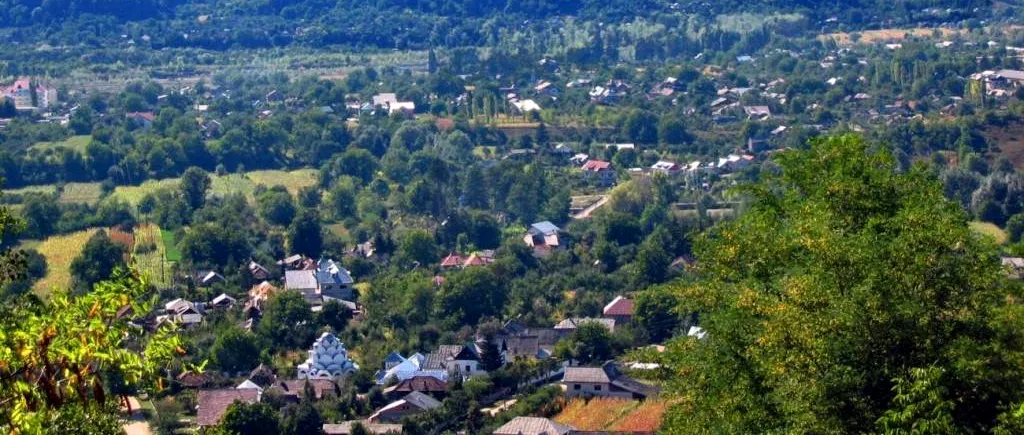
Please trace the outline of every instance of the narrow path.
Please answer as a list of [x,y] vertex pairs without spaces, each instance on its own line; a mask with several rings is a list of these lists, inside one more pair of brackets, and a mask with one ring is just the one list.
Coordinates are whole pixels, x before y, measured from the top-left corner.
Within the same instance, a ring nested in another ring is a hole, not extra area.
[[609,199],[609,195],[603,195],[598,201],[584,209],[578,213],[572,216],[572,219],[576,220],[589,218],[592,213],[597,209],[601,207],[607,203]]
[[[149,424],[146,420],[139,403],[135,397],[129,397],[128,399],[133,411],[127,422],[123,427],[126,435],[153,435]],[[122,407],[122,410],[127,410]]]

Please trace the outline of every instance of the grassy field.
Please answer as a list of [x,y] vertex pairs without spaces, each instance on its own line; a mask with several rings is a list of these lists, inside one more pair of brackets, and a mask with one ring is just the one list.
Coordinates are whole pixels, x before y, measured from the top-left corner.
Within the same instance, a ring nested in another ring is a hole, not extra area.
[[1006,243],[1008,239],[1007,233],[997,226],[997,225],[990,223],[978,221],[974,221],[969,224],[972,230],[976,232],[993,238],[995,242],[1001,245]]
[[62,148],[66,148],[85,154],[87,145],[91,142],[91,136],[87,135],[80,135],[76,136],[73,136],[63,141],[49,142],[37,142],[28,149],[42,151]]
[[[79,203],[94,204],[99,201],[102,192],[100,183],[66,183],[59,199],[59,201],[69,203]],[[17,189],[3,190],[4,194],[16,194],[21,195],[29,193],[40,193],[51,194],[55,192],[56,187],[53,185],[44,185],[42,186],[30,186]]]
[[148,224],[137,227],[133,233],[135,241],[134,245],[135,249],[132,255],[133,264],[140,272],[149,277],[150,281],[160,287],[170,287],[170,265],[165,263],[166,250],[162,231],[157,225]]
[[177,262],[181,261],[182,255],[175,243],[173,233],[169,231],[160,229],[161,242],[160,243],[163,247],[165,260],[172,262]]
[[51,237],[44,240],[35,247],[46,259],[48,267],[46,275],[34,285],[33,290],[39,296],[44,298],[55,288],[67,288],[71,285],[70,264],[78,256],[86,242],[98,229],[94,228],[64,235]]
[[[284,186],[294,194],[301,188],[314,185],[317,181],[317,172],[311,168],[293,171],[268,170],[247,172],[243,175],[233,174],[222,176],[213,175],[211,191],[213,195],[224,195],[240,193],[253,201],[253,192],[256,186],[261,185],[269,186],[278,185]],[[138,186],[121,186],[117,187],[111,197],[126,201],[133,205],[137,204],[145,195],[153,193],[164,187],[176,187],[179,182],[178,178],[147,181]]]
[[667,406],[666,402],[655,400],[650,400],[642,402],[632,400],[611,398],[595,398],[590,400],[578,399],[572,399],[559,414],[554,417],[555,421],[573,426],[580,430],[589,431],[603,431],[607,430],[624,431],[656,431],[661,425],[663,415]]

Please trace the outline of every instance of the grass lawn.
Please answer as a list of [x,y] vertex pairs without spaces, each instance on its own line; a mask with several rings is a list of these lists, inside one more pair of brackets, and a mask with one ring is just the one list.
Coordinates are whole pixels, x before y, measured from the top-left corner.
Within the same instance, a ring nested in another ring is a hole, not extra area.
[[71,149],[80,153],[85,154],[87,145],[91,142],[91,135],[78,135],[76,136],[72,136],[64,141],[46,142],[39,142],[31,146],[29,149],[42,151],[63,148]]
[[171,262],[177,262],[181,261],[182,255],[175,243],[173,233],[169,231],[161,229],[160,231],[161,239],[160,243],[163,247],[165,259]]
[[[271,170],[249,171],[245,175],[231,174],[223,176],[212,175],[211,193],[215,195],[224,195],[240,193],[252,201],[255,187],[259,185],[271,186],[281,185],[287,188],[292,194],[296,194],[301,188],[314,185],[317,181],[317,171],[312,169],[303,169],[292,171]],[[111,197],[123,200],[135,205],[146,195],[165,187],[177,187],[179,183],[178,177],[160,180],[149,180],[137,186],[121,186],[117,187]]]
[[991,223],[978,221],[974,221],[969,224],[972,230],[980,234],[986,235],[994,239],[996,243],[1001,245],[1006,243],[1008,239],[1007,233],[996,225]]
[[98,229],[94,228],[73,233],[47,238],[34,247],[46,258],[48,268],[45,276],[34,285],[33,290],[36,294],[45,299],[54,288],[69,288],[71,283],[70,264],[79,254],[87,241]]

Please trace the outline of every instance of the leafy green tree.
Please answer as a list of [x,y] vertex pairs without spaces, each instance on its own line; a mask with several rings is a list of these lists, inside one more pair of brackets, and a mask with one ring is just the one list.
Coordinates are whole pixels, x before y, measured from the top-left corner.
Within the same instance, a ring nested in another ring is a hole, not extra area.
[[260,349],[254,336],[234,327],[230,327],[225,330],[219,332],[210,352],[212,362],[223,371],[234,373],[251,370],[259,364]]
[[462,202],[467,207],[483,209],[487,208],[488,204],[488,197],[487,186],[483,171],[476,165],[472,165],[467,171],[464,179],[462,192],[463,192]]
[[60,220],[61,212],[59,205],[51,196],[30,195],[25,198],[21,211],[21,216],[24,221],[25,230],[24,232],[27,237],[38,238],[45,238],[55,233],[57,224]]
[[351,178],[346,177],[336,181],[330,190],[329,196],[330,202],[330,211],[333,215],[335,219],[343,220],[355,216],[357,212],[356,192],[356,188]]
[[639,294],[636,299],[634,309],[635,315],[633,320],[646,331],[652,342],[659,343],[671,337],[674,330],[678,328],[681,322],[680,316],[675,311],[680,302],[671,291],[662,287],[655,287]]
[[945,198],[940,185],[929,170],[918,165],[907,172],[898,172],[896,160],[883,148],[877,151],[853,135],[812,141],[808,150],[791,151],[775,156],[782,172],[746,188],[752,204],[747,212],[701,236],[695,244],[701,279],[671,287],[680,297],[683,312],[699,312],[706,338],[676,340],[665,354],[674,372],[693,374],[672,379],[670,387],[686,400],[668,412],[665,431],[751,433],[781,432],[858,433],[922,429],[922,433],[990,432],[1017,409],[1024,398],[1024,367],[1002,363],[1024,357],[1021,312],[1019,288],[1006,286],[994,247],[969,229],[966,213]]
[[659,121],[657,117],[649,112],[642,110],[632,110],[626,118],[623,128],[625,135],[632,141],[637,143],[648,144],[656,143],[658,140],[658,125]]
[[687,143],[691,140],[684,123],[676,117],[672,116],[663,116],[658,125],[658,136],[663,143],[671,145],[679,145]]
[[285,409],[281,421],[281,435],[318,435],[323,434],[323,420],[319,412],[312,402],[313,398],[308,396],[315,394],[312,390],[311,386],[308,382],[304,385],[308,386],[299,404]]
[[331,327],[337,333],[344,331],[352,317],[352,310],[335,300],[330,300],[323,304],[321,311],[318,314],[318,324]]
[[288,243],[292,253],[305,255],[314,258],[318,258],[323,250],[323,236],[318,214],[315,210],[307,209],[303,209],[293,221],[288,231]]
[[205,203],[206,196],[208,191],[212,185],[212,181],[208,174],[200,168],[196,167],[189,167],[183,174],[180,181],[180,190],[183,198],[188,206],[193,210],[201,208]]
[[125,266],[124,256],[126,247],[112,241],[104,230],[100,230],[87,241],[78,257],[73,260],[70,266],[71,274],[78,288],[83,289],[89,289],[95,284],[111,277],[115,269]]
[[282,292],[272,296],[267,302],[263,311],[263,315],[257,327],[257,332],[268,341],[278,348],[291,349],[300,348],[308,344],[312,339],[314,331],[308,325],[312,325],[313,317],[308,304],[299,292]]
[[257,199],[260,214],[265,220],[274,225],[285,226],[289,225],[295,217],[296,213],[296,207],[293,199],[290,193],[282,186],[274,186],[274,187],[259,195]]
[[560,358],[568,359],[582,365],[598,364],[610,359],[614,356],[614,350],[611,332],[603,325],[596,322],[585,322],[577,327],[568,339],[560,341],[556,346],[555,354]]
[[405,264],[409,265],[416,263],[424,267],[430,265],[438,260],[438,247],[432,235],[424,230],[415,229],[406,233],[399,243],[396,261],[400,264]]
[[47,303],[35,303],[22,300],[0,304],[0,384],[0,430],[13,433],[111,433],[111,421],[120,432],[116,406],[105,388],[105,377],[116,376],[126,388],[162,389],[161,371],[182,351],[181,340],[167,326],[143,337],[144,331],[130,325],[128,318],[117,315],[123,308],[130,307],[130,312],[147,313],[154,308],[147,295],[150,287],[136,276],[118,275],[111,280],[97,283],[89,293],[74,296],[66,289],[56,289]]
[[240,228],[227,225],[211,224],[206,223],[192,226],[180,242],[179,246],[184,260],[195,268],[205,268],[219,270],[225,270],[240,265],[245,262],[251,257],[252,249],[246,236]]
[[447,280],[442,286],[435,299],[435,310],[439,317],[451,319],[455,324],[464,325],[475,325],[481,317],[498,315],[504,304],[504,288],[497,276],[488,268],[476,267],[466,269],[449,276]]
[[280,433],[277,412],[267,404],[259,403],[248,404],[237,401],[229,405],[219,424],[219,428],[228,433],[242,435],[276,435]]
[[1006,229],[1009,239],[1013,244],[1021,241],[1024,234],[1024,213],[1018,213],[1009,218],[1006,225]]
[[494,342],[493,337],[487,337],[481,344],[482,349],[480,359],[481,357],[481,368],[486,371],[491,372],[498,370],[503,366],[504,362],[500,351]]

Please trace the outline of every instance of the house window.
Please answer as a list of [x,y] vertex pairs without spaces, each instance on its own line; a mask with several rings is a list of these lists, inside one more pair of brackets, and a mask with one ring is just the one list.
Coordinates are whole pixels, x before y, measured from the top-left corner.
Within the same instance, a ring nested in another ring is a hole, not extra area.
[[466,365],[466,372],[472,372],[471,367],[470,365]]
[[601,391],[602,387],[601,385],[595,385],[594,388],[595,391]]
[[574,384],[573,387],[574,390],[579,390],[581,389],[581,385],[579,384]]

